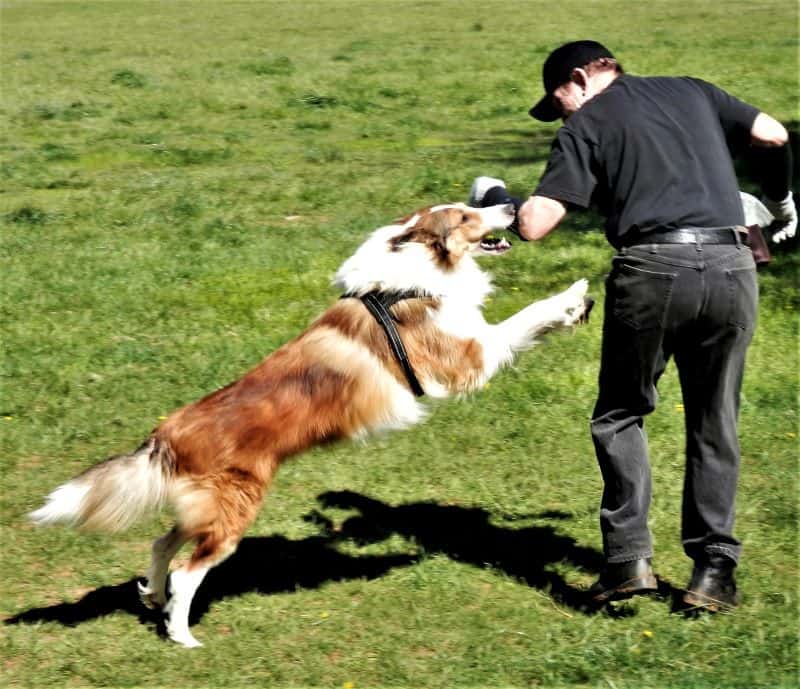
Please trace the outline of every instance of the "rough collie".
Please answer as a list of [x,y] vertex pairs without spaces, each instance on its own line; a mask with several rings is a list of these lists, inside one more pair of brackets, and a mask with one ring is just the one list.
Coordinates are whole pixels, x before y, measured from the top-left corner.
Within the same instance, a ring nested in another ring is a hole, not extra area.
[[[168,636],[187,647],[200,645],[189,631],[189,610],[193,596],[208,570],[232,554],[256,515],[265,492],[282,460],[323,442],[361,436],[378,430],[405,428],[424,418],[419,394],[440,398],[481,388],[496,371],[547,331],[573,326],[588,312],[587,280],[578,281],[561,294],[534,303],[499,324],[488,324],[480,309],[491,288],[490,278],[475,264],[474,255],[504,253],[511,244],[486,236],[493,230],[508,228],[514,218],[514,208],[506,205],[477,209],[459,203],[431,207],[374,232],[340,268],[334,280],[344,295],[297,338],[278,349],[240,379],[176,411],[160,424],[134,453],[107,459],[54,490],[30,518],[38,524],[65,523],[88,529],[121,530],[150,511],[169,503],[177,518],[174,528],[153,543],[151,564],[139,592],[145,606],[163,608]],[[187,564],[172,572],[167,590],[169,564],[182,545],[191,541],[195,547]],[[370,308],[376,301],[384,317]]]

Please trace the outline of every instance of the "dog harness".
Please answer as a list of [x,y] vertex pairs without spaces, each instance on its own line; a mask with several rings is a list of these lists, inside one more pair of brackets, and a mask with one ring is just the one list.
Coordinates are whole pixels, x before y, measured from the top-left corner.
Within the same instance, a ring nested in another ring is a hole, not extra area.
[[391,292],[373,291],[359,296],[345,293],[342,298],[359,298],[385,332],[391,349],[401,368],[415,396],[422,397],[425,393],[415,374],[396,326],[396,318],[388,311],[389,307],[401,300],[429,296],[416,291]]

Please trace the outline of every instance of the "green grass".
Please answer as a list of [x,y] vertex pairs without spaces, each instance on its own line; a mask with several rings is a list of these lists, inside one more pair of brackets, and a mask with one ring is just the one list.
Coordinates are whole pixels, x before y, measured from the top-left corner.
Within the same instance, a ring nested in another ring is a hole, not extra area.
[[[473,398],[434,405],[429,421],[409,432],[316,450],[284,466],[241,550],[205,582],[193,611],[203,649],[191,653],[164,642],[136,602],[133,582],[146,568],[150,540],[170,525],[166,514],[117,537],[33,529],[23,518],[51,488],[107,455],[132,449],[167,412],[233,379],[302,328],[338,296],[328,284],[334,271],[370,230],[427,203],[464,198],[475,174],[503,176],[520,194],[530,192],[543,168],[555,127],[534,123],[525,113],[540,91],[540,65],[550,48],[565,40],[590,35],[608,44],[632,74],[694,74],[716,83],[797,128],[797,7],[787,2],[666,3],[331,2],[3,3],[0,155],[4,377],[1,402],[2,617],[24,619],[0,627],[5,686],[402,686],[773,687],[797,685],[798,253],[783,250],[760,276],[762,303],[742,398],[741,431],[743,458],[736,531],[746,545],[739,578],[745,602],[734,614],[689,621],[671,613],[669,596],[623,606],[613,614],[586,615],[571,603],[595,577],[599,563],[597,512],[601,483],[587,430],[597,375],[601,313],[575,335],[553,337]],[[499,287],[486,312],[495,321],[585,275],[599,297],[611,255],[593,215],[575,215],[554,235],[487,264]],[[651,520],[657,547],[657,570],[667,586],[682,587],[690,572],[679,541],[683,438],[678,379],[671,367],[662,381],[659,408],[648,421],[655,486]]]

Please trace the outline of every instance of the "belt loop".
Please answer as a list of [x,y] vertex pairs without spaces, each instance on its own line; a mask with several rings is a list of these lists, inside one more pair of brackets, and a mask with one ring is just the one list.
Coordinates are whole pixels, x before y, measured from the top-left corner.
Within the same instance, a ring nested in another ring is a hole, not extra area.
[[737,226],[733,226],[731,229],[734,235],[736,244],[737,250],[741,251],[742,247],[742,235],[738,230]]
[[693,232],[695,233],[695,237],[696,251],[698,252],[702,252],[702,234],[700,231],[696,230]]

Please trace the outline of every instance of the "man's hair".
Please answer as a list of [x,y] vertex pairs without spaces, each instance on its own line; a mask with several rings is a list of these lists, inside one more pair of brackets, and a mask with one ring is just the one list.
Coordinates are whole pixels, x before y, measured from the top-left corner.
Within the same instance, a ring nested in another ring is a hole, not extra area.
[[600,57],[584,65],[583,69],[590,75],[600,72],[607,71],[613,71],[618,74],[623,74],[624,70],[622,66],[615,58],[607,57]]

